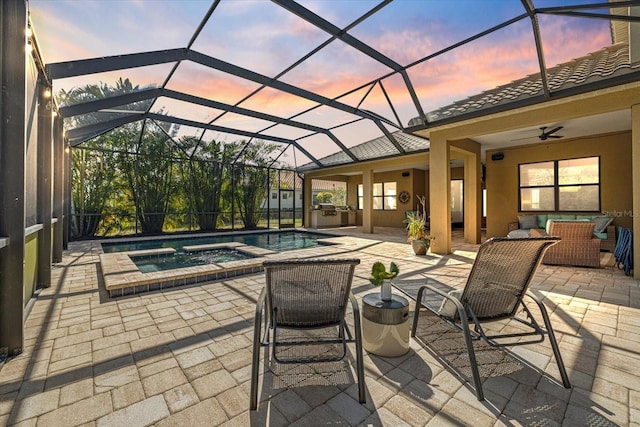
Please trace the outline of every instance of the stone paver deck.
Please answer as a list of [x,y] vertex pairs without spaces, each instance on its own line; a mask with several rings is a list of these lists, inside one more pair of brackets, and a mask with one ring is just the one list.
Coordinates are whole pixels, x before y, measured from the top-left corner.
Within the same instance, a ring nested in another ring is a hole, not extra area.
[[[353,363],[345,363],[346,372],[333,378],[334,385],[323,385],[301,372],[279,366],[261,367],[259,410],[249,412],[249,384],[255,300],[264,284],[263,273],[259,273],[110,299],[104,283],[99,260],[101,250],[95,242],[72,243],[62,262],[54,267],[52,287],[42,290],[25,323],[24,353],[10,360],[0,369],[0,425],[39,426],[107,426],[328,425],[416,426],[467,425],[479,426],[556,425],[640,426],[640,283],[611,268],[598,269],[540,266],[531,289],[544,298],[551,315],[573,387],[567,391],[552,380],[559,378],[548,344],[519,347],[515,350],[547,375],[532,375],[517,383],[508,378],[491,378],[485,403],[476,401],[473,391],[436,360],[423,345],[412,339],[410,353],[394,359],[365,354],[367,404],[358,404]],[[415,256],[399,230],[376,228],[376,235],[365,235],[352,228],[340,230],[342,245],[297,251],[294,256],[360,257],[352,289],[358,298],[374,290],[367,279],[373,261],[395,261],[401,268],[401,279],[414,280],[428,276],[456,287],[463,285],[478,246],[454,242],[454,254]]]

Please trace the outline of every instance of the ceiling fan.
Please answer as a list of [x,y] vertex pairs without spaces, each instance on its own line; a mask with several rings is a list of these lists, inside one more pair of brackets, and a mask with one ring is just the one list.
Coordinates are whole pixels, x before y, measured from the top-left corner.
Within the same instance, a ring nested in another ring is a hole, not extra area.
[[540,128],[542,133],[538,136],[541,141],[545,141],[549,138],[560,138],[564,137],[555,133],[563,128],[563,126],[558,126],[553,129],[549,131],[546,131],[547,127],[546,126]]

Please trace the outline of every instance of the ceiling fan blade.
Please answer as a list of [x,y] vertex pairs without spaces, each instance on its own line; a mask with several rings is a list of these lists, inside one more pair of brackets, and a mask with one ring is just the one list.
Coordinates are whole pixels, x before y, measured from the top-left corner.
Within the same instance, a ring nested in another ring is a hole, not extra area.
[[561,135],[555,135],[551,134],[546,136],[548,137],[546,138],[563,138],[563,136]]
[[547,135],[550,136],[556,132],[564,128],[562,127],[564,126],[559,126],[547,132],[543,132]]

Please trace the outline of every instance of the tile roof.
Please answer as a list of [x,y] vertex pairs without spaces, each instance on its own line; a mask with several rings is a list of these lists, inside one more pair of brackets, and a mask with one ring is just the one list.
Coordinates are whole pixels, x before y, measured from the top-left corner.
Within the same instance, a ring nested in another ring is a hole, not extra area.
[[[357,145],[350,148],[351,152],[360,160],[369,160],[397,155],[400,153],[390,141],[385,136],[381,136],[372,140]],[[429,149],[429,140],[400,131],[396,131],[391,134],[401,147],[408,153],[427,150]],[[345,153],[341,151],[340,152],[318,159],[326,167],[352,163],[352,159]],[[319,169],[315,163],[308,163],[297,168],[297,170],[301,172]]]
[[[625,43],[618,43],[581,57],[548,69],[548,76],[549,90],[553,92],[609,78],[638,70],[639,64],[630,64],[629,55],[629,45]],[[463,114],[474,112],[519,100],[543,95],[544,93],[540,72],[453,103],[449,105],[427,113],[427,121],[434,122]],[[419,118],[414,118],[409,122],[409,126],[414,126],[422,124]]]
[[[640,64],[630,64],[628,42],[614,44],[598,51],[548,69],[548,78],[549,90],[553,92],[637,71]],[[529,98],[539,97],[544,94],[540,73],[536,73],[495,88],[453,103],[449,105],[427,113],[427,118],[430,123],[455,117],[464,114],[482,111],[494,107]],[[371,160],[400,154],[385,136],[371,140],[350,148],[354,155],[362,160]],[[425,150],[429,150],[429,141],[401,131],[392,134],[398,142],[407,152]],[[353,162],[344,152],[338,152],[318,160],[325,166],[333,166]],[[319,169],[314,163],[309,163],[297,168],[301,172]],[[409,123],[409,127],[422,125],[420,118],[412,118]]]

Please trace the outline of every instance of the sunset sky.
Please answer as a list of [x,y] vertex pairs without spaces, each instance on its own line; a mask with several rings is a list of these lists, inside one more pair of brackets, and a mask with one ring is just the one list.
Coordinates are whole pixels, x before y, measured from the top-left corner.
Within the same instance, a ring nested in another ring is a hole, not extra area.
[[[204,0],[29,0],[30,14],[44,59],[48,63],[186,47],[212,3]],[[368,19],[349,30],[350,35],[376,49],[404,67],[524,12],[520,0],[396,0],[384,6]],[[328,34],[274,3],[263,0],[222,0],[191,49],[270,77],[275,76],[330,38]],[[539,71],[530,19],[523,19],[496,32],[409,68],[408,73],[425,112]],[[329,98],[334,98],[391,72],[389,68],[340,41],[333,41],[302,64],[283,75],[280,80]],[[546,64],[552,66],[600,49],[611,44],[611,33],[608,20],[542,15],[540,24]],[[257,84],[184,60],[166,88],[227,103],[234,104],[258,88]],[[315,103],[267,87],[242,103],[242,107],[325,127],[352,122],[357,116],[324,107],[296,116]],[[99,82],[112,84],[121,76],[142,87],[162,85],[174,64],[152,66],[54,81],[54,92]],[[366,0],[318,0],[299,3],[339,28],[345,28],[380,2]],[[321,157],[339,150],[325,135],[308,136],[308,131],[280,125],[267,130],[265,134],[295,139],[314,156]],[[368,87],[340,99],[343,103],[375,112],[396,122],[382,91],[377,85],[366,97]],[[206,122],[217,117],[221,111],[163,98],[153,108],[177,117]],[[404,125],[417,114],[402,79],[396,74],[383,80],[383,84]],[[335,135],[349,147],[381,135],[381,131],[367,120],[334,129]],[[215,124],[258,132],[272,123],[228,113]],[[534,1],[536,8],[586,2],[556,0]],[[233,141],[240,137],[208,131],[205,137]],[[305,163],[309,160],[299,153],[287,152],[289,162]],[[182,135],[199,135],[198,129],[181,127]]]

